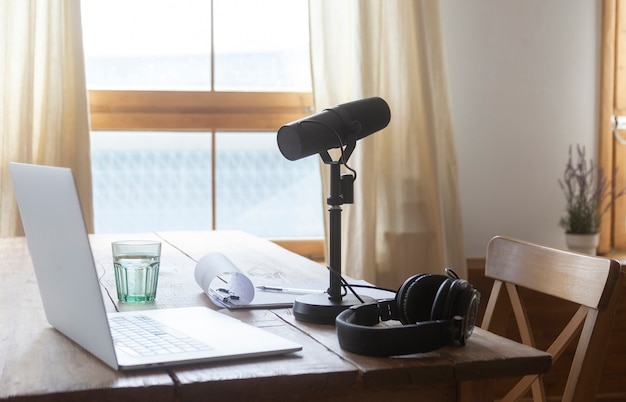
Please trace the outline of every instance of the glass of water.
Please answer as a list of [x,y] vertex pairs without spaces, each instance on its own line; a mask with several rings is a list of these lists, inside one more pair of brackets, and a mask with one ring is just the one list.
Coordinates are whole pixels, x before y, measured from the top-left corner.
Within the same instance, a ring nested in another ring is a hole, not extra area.
[[159,241],[143,240],[128,240],[112,242],[112,251],[116,283],[119,302],[133,302],[146,303],[155,301],[158,280],[160,261],[161,243]]

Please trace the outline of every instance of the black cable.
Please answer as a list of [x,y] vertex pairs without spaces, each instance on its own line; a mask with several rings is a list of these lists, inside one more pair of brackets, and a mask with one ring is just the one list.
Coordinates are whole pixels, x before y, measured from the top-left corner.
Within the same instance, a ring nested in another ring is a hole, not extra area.
[[380,287],[372,285],[352,284],[349,286],[361,288],[365,288],[379,290],[388,292],[392,293],[396,293],[396,290]]
[[366,288],[380,290],[395,293],[397,291],[389,289],[372,285],[352,284],[348,283],[346,279],[340,274],[336,273],[328,264],[326,267],[333,275],[338,276],[342,284],[342,288],[344,289],[344,293],[340,296],[344,297],[347,293],[346,287],[361,303],[366,303],[357,293],[353,288]]
[[454,269],[446,267],[445,270],[446,275],[454,279],[460,279],[459,275],[454,271]]
[[345,292],[341,295],[342,297],[348,294],[346,288],[350,290],[357,299],[362,303],[364,303],[364,301],[351,287],[343,277],[342,275],[334,271],[330,266],[331,265],[327,265],[326,268],[330,271],[331,275],[336,275],[334,276],[338,277],[342,284],[341,286]]
[[349,289],[352,294],[362,303],[360,304],[364,304],[365,302],[356,292],[353,288],[343,277],[344,276],[339,275],[340,279],[340,280],[343,284],[342,288],[343,287]]
[[[334,275],[338,276],[342,284],[341,286],[343,290],[341,297],[346,296],[347,292],[346,287],[361,303],[365,303],[364,301],[353,288],[354,287],[375,289],[395,293],[395,290],[369,285],[349,284],[342,275],[334,271],[331,267],[327,265],[327,269]],[[339,133],[332,127],[322,122],[314,120],[306,120],[296,123],[299,125],[305,123],[317,124],[331,131],[336,136],[339,141],[341,154],[340,161],[345,167],[353,173],[353,180],[356,180],[357,176],[356,170],[350,167],[347,163],[344,152],[344,147],[346,147]]]

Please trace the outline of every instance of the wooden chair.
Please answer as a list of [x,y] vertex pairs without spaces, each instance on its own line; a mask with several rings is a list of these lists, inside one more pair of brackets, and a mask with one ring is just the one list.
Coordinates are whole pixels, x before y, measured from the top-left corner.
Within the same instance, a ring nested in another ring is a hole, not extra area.
[[[518,292],[521,287],[573,302],[580,307],[546,351],[552,355],[554,361],[559,358],[566,347],[580,334],[562,398],[563,401],[594,401],[598,386],[606,353],[608,338],[619,297],[622,291],[623,274],[619,262],[609,259],[568,252],[503,237],[495,237],[489,242],[486,259],[485,276],[495,280],[487,305],[482,325],[483,330],[498,325],[494,318],[495,304],[507,306],[509,314],[512,308],[522,343],[536,347],[524,304]],[[513,401],[520,399],[532,388],[533,401],[546,401],[542,377],[535,375],[522,378],[502,400]],[[504,287],[511,303],[495,302],[504,294]]]

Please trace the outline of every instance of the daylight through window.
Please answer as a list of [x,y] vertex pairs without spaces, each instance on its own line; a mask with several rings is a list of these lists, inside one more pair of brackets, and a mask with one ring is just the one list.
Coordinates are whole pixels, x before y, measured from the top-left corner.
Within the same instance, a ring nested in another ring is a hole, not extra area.
[[82,0],[84,44],[92,126],[91,140],[95,227],[96,232],[143,232],[161,230],[235,229],[270,238],[321,238],[323,234],[323,210],[318,162],[315,157],[292,162],[284,159],[276,146],[276,130],[283,124],[310,114],[312,104],[308,42],[308,13],[306,0],[110,0]]

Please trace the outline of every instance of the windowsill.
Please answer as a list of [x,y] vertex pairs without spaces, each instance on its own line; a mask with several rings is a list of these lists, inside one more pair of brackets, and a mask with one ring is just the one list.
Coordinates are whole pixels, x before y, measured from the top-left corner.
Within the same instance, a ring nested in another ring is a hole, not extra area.
[[288,250],[320,263],[325,263],[324,238],[312,238],[310,239],[271,239],[272,242]]
[[604,257],[610,258],[614,259],[618,261],[623,265],[626,265],[626,249],[615,249],[617,250],[612,250],[606,254],[602,255]]

